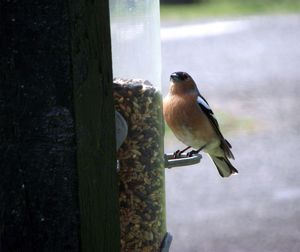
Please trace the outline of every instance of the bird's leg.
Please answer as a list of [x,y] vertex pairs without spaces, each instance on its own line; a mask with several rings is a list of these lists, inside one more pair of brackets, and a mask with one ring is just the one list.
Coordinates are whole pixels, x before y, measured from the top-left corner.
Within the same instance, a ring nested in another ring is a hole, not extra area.
[[174,152],[173,156],[175,157],[173,158],[179,158],[182,153],[187,150],[191,148],[191,146],[189,146],[184,149],[180,151],[181,150],[176,150],[178,151]]
[[179,156],[187,150],[191,148],[191,146],[189,146],[179,152]]
[[206,145],[203,146],[196,150],[193,150],[187,153],[188,158],[189,157],[191,157],[195,154],[197,154],[204,148],[205,148]]

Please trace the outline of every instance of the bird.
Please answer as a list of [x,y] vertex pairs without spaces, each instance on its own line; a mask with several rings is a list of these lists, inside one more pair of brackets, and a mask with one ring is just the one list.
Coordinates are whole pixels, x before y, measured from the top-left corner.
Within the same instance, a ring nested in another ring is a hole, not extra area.
[[163,100],[163,113],[165,121],[176,137],[176,138],[187,146],[184,150],[174,152],[174,157],[177,158],[185,151],[192,148],[196,149],[191,151],[186,155],[191,156],[202,151],[203,151],[209,155],[216,167],[221,177],[229,177],[230,175],[237,174],[238,170],[232,165],[229,159],[234,159],[234,156],[231,150],[232,146],[222,135],[218,122],[209,104],[199,91],[195,82],[188,73],[179,71],[181,72],[175,72],[170,75],[170,79],[169,92]]

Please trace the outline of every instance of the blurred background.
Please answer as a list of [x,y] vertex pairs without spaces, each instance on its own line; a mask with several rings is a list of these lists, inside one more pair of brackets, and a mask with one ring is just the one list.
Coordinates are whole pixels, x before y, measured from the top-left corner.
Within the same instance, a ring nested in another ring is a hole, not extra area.
[[[239,175],[225,179],[220,177],[215,167],[204,153],[200,164],[192,166],[171,169],[166,171],[167,216],[168,230],[174,237],[170,252],[300,252],[300,167],[299,163],[300,145],[300,1],[294,0],[279,1],[263,0],[244,1],[240,0],[161,0],[162,79],[162,94],[167,95],[170,72],[187,70],[197,83],[200,91],[209,102],[217,117],[225,137],[231,142],[236,159],[233,163],[239,171]],[[174,136],[170,130],[166,127],[165,148],[168,153],[184,147]]]

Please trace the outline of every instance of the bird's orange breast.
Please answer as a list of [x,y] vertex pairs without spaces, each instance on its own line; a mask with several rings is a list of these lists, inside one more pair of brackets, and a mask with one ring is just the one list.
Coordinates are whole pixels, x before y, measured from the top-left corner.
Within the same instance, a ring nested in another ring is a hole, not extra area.
[[199,106],[196,100],[197,96],[193,94],[186,94],[184,95],[168,95],[164,100],[163,107],[164,117],[168,125],[179,140],[185,144],[193,147],[198,148],[217,139],[217,136],[210,122]]

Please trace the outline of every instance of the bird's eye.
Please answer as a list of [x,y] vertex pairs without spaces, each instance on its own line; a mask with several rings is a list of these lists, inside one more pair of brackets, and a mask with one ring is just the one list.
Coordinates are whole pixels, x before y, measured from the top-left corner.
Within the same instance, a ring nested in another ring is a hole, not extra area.
[[183,76],[183,78],[184,80],[188,78],[188,75],[184,73]]

